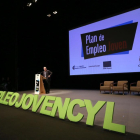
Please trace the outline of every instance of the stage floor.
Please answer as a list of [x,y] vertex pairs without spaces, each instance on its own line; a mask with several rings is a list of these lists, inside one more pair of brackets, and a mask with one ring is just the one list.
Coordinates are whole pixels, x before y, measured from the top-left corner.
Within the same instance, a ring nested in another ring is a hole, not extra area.
[[[76,99],[80,99],[85,100],[83,99],[88,99],[92,101],[92,105],[94,105],[98,102],[96,101],[108,101],[115,102],[114,114],[113,119],[113,123],[121,124],[126,126],[126,132],[128,132],[136,134],[140,134],[140,95],[137,94],[139,93],[132,92],[131,95],[127,93],[124,94],[126,95],[122,95],[122,93],[118,94],[117,92],[114,94],[110,94],[107,92],[101,92],[101,95],[99,90],[71,90],[51,89],[50,93],[44,95],[51,96],[61,97],[63,102],[65,99],[66,98],[71,98],[71,100]],[[105,114],[106,105],[96,114],[94,125],[101,126],[103,127],[104,118]],[[79,106],[77,104],[74,109],[73,114],[75,115],[79,112],[83,114],[84,114],[84,118],[80,121],[85,123],[87,118],[87,112],[85,107],[83,108],[79,108]],[[30,94],[34,94],[34,91],[22,91],[18,92],[21,94],[25,93]],[[51,108],[47,108],[47,110],[51,110]],[[57,111],[56,117],[57,116],[59,115]],[[38,111],[39,112],[41,107],[40,107]],[[31,107],[30,110],[32,109]]]

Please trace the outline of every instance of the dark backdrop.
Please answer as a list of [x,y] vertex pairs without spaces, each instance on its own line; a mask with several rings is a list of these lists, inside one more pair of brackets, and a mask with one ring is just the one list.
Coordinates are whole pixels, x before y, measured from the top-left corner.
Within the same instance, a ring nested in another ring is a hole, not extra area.
[[[125,0],[123,1],[118,0],[114,1],[101,1],[96,0],[92,1],[88,0],[78,1],[80,0],[74,1],[65,0],[49,2],[44,0],[40,0],[35,4],[33,4],[30,8],[25,6],[27,2],[22,0],[20,1],[9,2],[3,9],[5,9],[5,13],[1,16],[3,17],[1,29],[2,29],[1,36],[1,77],[9,75],[11,77],[13,84],[16,89],[18,85],[18,90],[30,90],[34,89],[35,74],[43,70],[43,66],[45,66],[54,73],[51,78],[51,88],[58,88],[65,89],[63,88],[74,89],[99,89],[99,84],[105,80],[112,80],[116,81],[121,80],[127,80],[131,82],[139,80],[140,73],[111,74],[97,75],[73,76],[69,76],[69,49],[68,30],[86,24],[108,17],[112,16],[127,10],[132,9],[139,5],[138,1],[134,0],[129,2]],[[59,11],[57,15],[52,15],[49,19],[46,15],[51,12],[51,13],[55,10]]]

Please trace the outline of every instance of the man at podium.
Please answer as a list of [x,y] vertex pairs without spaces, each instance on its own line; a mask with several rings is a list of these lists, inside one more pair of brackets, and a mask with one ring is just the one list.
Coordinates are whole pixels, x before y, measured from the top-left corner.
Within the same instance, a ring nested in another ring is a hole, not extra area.
[[52,74],[52,73],[49,69],[48,71],[46,67],[43,67],[44,71],[41,72],[41,76],[42,74],[46,79],[43,80],[44,86],[47,94],[48,93],[50,92],[50,78]]

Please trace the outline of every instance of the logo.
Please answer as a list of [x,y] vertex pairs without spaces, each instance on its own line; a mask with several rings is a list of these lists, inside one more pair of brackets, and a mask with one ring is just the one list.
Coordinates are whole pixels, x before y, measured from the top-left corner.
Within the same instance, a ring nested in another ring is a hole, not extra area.
[[138,67],[140,67],[140,55],[139,58],[139,63]]
[[136,23],[132,23],[125,25],[123,25],[106,29],[92,32],[84,33],[86,34],[81,34],[81,37],[83,50],[82,54],[84,54],[84,59],[88,59],[101,56],[112,54],[121,53],[126,52],[123,54],[128,54],[130,49],[131,50],[132,50],[135,34],[137,27],[138,22],[134,22]]
[[100,67],[100,65],[90,65],[92,66],[88,66],[91,67]]
[[39,90],[39,80],[36,80],[36,89],[35,89],[37,93]]
[[112,69],[111,66],[111,61],[104,61],[103,64],[103,69]]
[[73,70],[78,69],[80,69],[87,68],[83,66],[85,65],[77,66],[74,65],[72,68]]

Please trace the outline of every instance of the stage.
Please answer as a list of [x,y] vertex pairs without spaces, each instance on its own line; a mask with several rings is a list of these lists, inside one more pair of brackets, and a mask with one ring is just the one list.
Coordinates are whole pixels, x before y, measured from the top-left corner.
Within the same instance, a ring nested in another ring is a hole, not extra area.
[[[64,102],[65,97],[66,98],[71,98],[71,100],[76,99],[83,99],[81,100],[87,99],[91,100],[93,107],[97,102],[98,101],[108,101],[115,102],[114,113],[113,119],[113,123],[121,124],[126,126],[126,132],[128,132],[140,135],[140,113],[139,109],[140,105],[140,95],[137,94],[139,93],[134,92],[130,93],[133,95],[131,95],[125,92],[125,95],[121,95],[123,94],[121,93],[116,92],[115,94],[110,94],[107,92],[104,93],[102,90],[101,95],[99,90],[71,90],[51,89],[49,94],[46,94],[44,95],[51,96],[61,97]],[[105,113],[106,105],[96,114],[94,125],[103,127]],[[73,114],[75,115],[80,112],[80,113],[84,114],[84,118],[80,121],[85,123],[82,124],[86,125],[85,122],[86,122],[87,114],[86,108],[79,108],[78,104],[77,106],[76,104]],[[22,95],[24,93],[30,94],[34,94],[34,91],[32,90],[28,91],[22,91],[18,92]],[[53,108],[47,108],[47,110],[51,110]],[[59,115],[57,111],[56,117]],[[38,110],[39,113],[41,107]],[[28,109],[31,110],[32,108]]]

